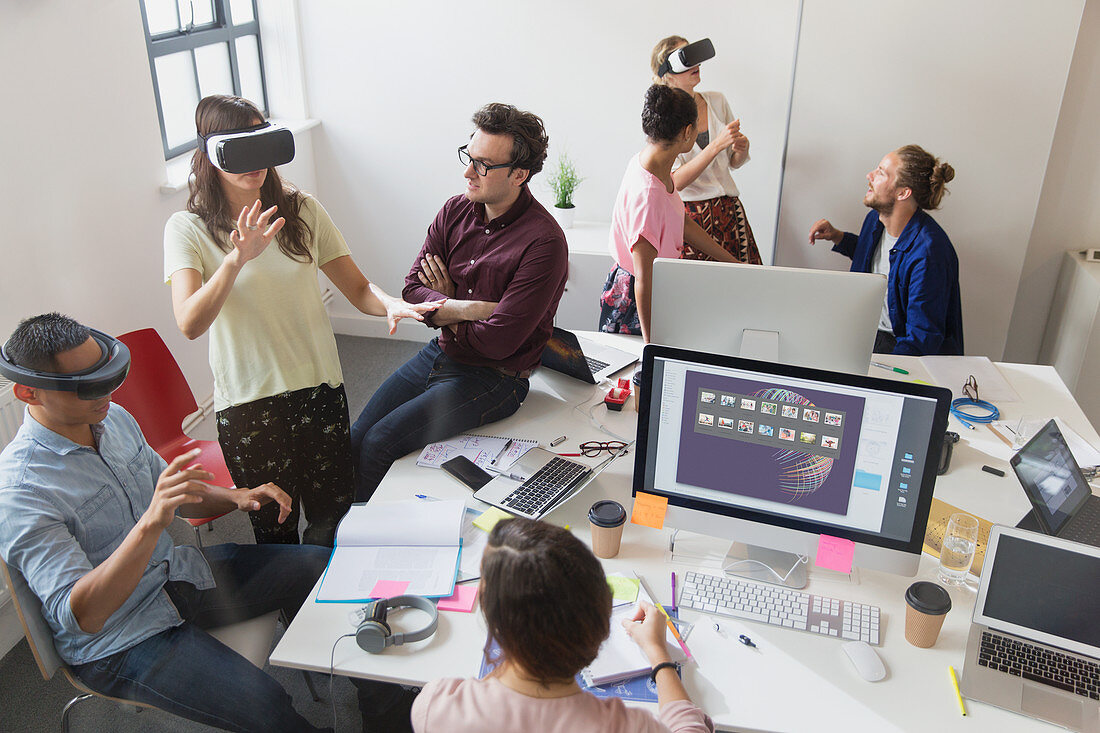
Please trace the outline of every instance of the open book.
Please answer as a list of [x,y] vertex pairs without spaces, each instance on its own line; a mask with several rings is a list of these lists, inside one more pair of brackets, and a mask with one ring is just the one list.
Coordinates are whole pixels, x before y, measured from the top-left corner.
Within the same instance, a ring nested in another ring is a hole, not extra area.
[[364,602],[372,598],[372,592],[379,582],[408,583],[403,593],[432,597],[446,597],[453,594],[461,549],[460,535],[465,509],[463,500],[429,502],[420,500],[353,505],[341,521],[336,534],[336,543],[317,596],[317,602]]

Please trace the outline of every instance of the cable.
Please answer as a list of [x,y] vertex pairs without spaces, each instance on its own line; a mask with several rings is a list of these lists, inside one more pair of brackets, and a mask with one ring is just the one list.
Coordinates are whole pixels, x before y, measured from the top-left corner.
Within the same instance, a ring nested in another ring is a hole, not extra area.
[[[997,407],[988,401],[966,397],[958,397],[951,402],[950,412],[969,429],[975,429],[971,423],[987,424],[991,423],[999,417],[999,411]],[[967,407],[976,408],[987,411],[986,414],[975,414],[971,412],[967,412],[962,409]]]
[[334,657],[335,649],[339,641],[344,638],[357,636],[355,632],[341,635],[334,641],[330,655],[329,690],[333,721],[333,730],[335,731],[337,726],[336,715],[336,709],[334,692],[333,688],[334,668]]

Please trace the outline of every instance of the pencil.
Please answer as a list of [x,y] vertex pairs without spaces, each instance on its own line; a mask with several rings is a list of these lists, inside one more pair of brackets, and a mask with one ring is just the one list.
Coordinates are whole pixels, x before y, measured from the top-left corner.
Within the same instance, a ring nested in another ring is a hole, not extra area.
[[948,669],[952,684],[960,711],[962,716],[967,716],[967,713],[964,701],[960,691],[957,676],[953,666],[949,666]]

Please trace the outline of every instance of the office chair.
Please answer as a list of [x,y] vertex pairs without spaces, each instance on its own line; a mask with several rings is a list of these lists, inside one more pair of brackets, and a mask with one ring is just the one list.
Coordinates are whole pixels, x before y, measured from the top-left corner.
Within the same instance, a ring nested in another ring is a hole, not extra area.
[[[111,398],[126,409],[137,421],[148,443],[166,461],[171,462],[174,458],[195,448],[202,451],[197,461],[215,475],[214,483],[228,488],[234,485],[217,441],[193,440],[182,431],[183,420],[198,410],[197,402],[176,361],[155,329],[147,328],[124,334],[119,338],[131,351],[131,367],[126,380]],[[194,529],[198,545],[203,546],[199,528],[219,517],[184,518]]]
[[[59,669],[78,694],[68,702],[62,712],[61,727],[63,733],[69,732],[71,711],[81,702],[94,696],[139,708],[156,707],[145,703],[112,697],[92,690],[74,675],[69,667],[56,652],[51,630],[41,612],[41,603],[19,571],[9,567],[0,559],[0,572],[7,586],[33,657],[44,679],[49,682]],[[210,634],[258,667],[263,667],[270,652],[279,612],[274,611],[262,616],[210,630]],[[317,699],[311,683],[310,691]]]

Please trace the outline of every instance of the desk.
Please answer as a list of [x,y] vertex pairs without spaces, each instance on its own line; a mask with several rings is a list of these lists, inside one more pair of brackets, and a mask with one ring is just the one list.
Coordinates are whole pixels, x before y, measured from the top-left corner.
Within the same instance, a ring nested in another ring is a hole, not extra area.
[[[884,617],[884,640],[878,650],[889,672],[886,680],[871,685],[858,678],[835,639],[719,617],[725,637],[711,630],[712,617],[685,610],[682,616],[698,623],[688,642],[698,664],[685,668],[684,681],[693,698],[722,729],[791,731],[814,730],[954,730],[962,723],[946,672],[949,664],[961,672],[974,597],[972,590],[952,589],[953,606],[934,649],[920,650],[904,641],[904,591],[913,579],[862,570],[859,585],[811,575],[808,591],[880,606]],[[339,674],[417,685],[441,676],[476,676],[486,629],[481,614],[441,613],[439,630],[432,639],[388,650],[383,655],[366,655],[349,638],[338,643],[334,666]],[[622,413],[607,412],[601,404],[602,392],[554,372],[540,370],[531,380],[531,393],[517,414],[488,428],[486,432],[536,438],[545,444],[564,433],[569,439],[556,449],[566,451],[583,441],[609,439],[588,418],[588,409],[615,434],[633,437],[637,419],[630,402]],[[949,428],[961,434],[949,473],[937,480],[936,497],[996,522],[1014,525],[1030,507],[1010,469],[1002,479],[980,471],[983,463],[1008,469],[1009,448],[983,425],[970,432],[952,417]],[[308,599],[272,654],[271,664],[327,672],[333,640],[352,630],[346,618],[352,604],[317,604]],[[1059,416],[1091,443],[1100,440],[1051,366],[1003,364],[998,367],[1020,395],[1021,402],[1002,405],[1004,420],[1024,414]],[[655,530],[627,523],[618,557],[602,561],[607,572],[636,572],[645,577],[661,603],[670,601],[669,570],[684,572],[692,566],[670,563],[667,548],[670,530]],[[471,506],[470,492],[442,471],[417,467],[412,454],[395,463],[374,496],[379,501],[405,499],[417,491],[442,498],[465,498]],[[597,499],[612,498],[629,507],[633,459],[616,461],[580,495],[549,516],[549,522],[571,525],[578,536],[588,542],[587,509]],[[1021,731],[1042,728],[1043,724],[972,701],[966,724],[971,731]],[[872,375],[908,379],[928,377],[916,358],[875,357],[910,370],[909,378],[872,367]],[[640,351],[640,340],[602,334],[583,334],[588,338],[615,342],[620,347]],[[923,556],[919,577],[932,578],[938,565],[934,558]],[[760,649],[751,650],[735,641],[738,633],[749,633]]]

